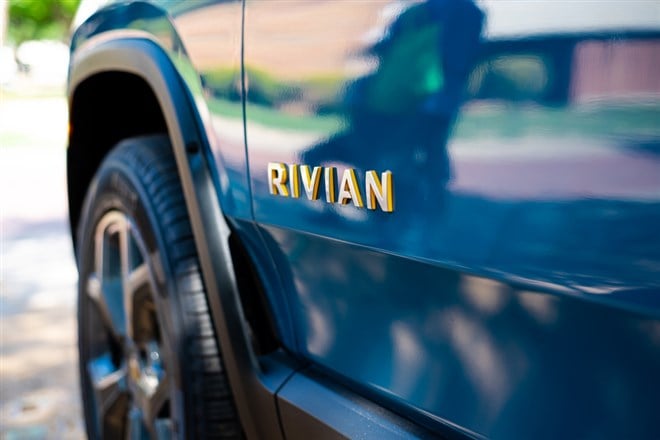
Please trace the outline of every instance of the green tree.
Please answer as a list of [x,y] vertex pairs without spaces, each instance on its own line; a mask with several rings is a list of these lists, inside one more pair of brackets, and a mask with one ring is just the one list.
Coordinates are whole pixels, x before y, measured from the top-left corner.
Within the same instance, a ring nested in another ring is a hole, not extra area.
[[13,40],[17,45],[24,41],[34,39],[57,39],[62,40],[67,37],[70,23],[81,0],[9,0],[9,25],[8,29],[9,39]]

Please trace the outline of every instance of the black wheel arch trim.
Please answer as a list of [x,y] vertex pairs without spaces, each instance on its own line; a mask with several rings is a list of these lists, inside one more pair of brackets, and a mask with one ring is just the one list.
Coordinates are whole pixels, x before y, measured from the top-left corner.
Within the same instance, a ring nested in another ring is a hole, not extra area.
[[[76,87],[96,75],[109,72],[127,73],[142,78],[154,93],[164,117],[180,176],[213,320],[241,422],[248,438],[276,438],[282,435],[275,394],[294,372],[296,368],[287,357],[277,354],[266,359],[258,359],[252,351],[244,318],[229,246],[231,229],[223,215],[214,184],[208,159],[201,151],[209,148],[200,118],[194,106],[192,96],[167,53],[154,41],[147,37],[128,36],[111,39],[103,38],[96,45],[90,41],[74,53],[69,73],[68,100],[71,108]],[[186,148],[195,145],[199,148]]]

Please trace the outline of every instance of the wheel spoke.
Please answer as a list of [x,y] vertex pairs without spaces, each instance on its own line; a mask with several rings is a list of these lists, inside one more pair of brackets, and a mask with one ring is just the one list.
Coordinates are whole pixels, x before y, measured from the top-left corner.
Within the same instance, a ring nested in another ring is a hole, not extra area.
[[122,292],[122,296],[126,330],[126,334],[128,338],[133,339],[134,335],[133,328],[133,297],[134,291],[130,287],[131,260],[130,256],[133,252],[134,241],[131,234],[129,223],[125,217],[122,217],[122,221],[119,223],[120,251],[120,263]]
[[140,378],[130,385],[134,404],[137,409],[138,409],[144,425],[151,431],[153,437],[158,438],[162,437],[170,428],[164,422],[168,419],[160,419],[159,417],[169,401],[169,382],[166,376],[157,378],[142,371]]
[[146,415],[150,425],[156,421],[158,416],[169,399],[169,382],[166,376],[161,379],[153,393],[148,399],[148,412]]
[[118,399],[120,395],[127,392],[126,379],[126,374],[124,369],[117,369],[114,364],[110,353],[104,353],[104,354],[89,361],[87,365],[87,370],[94,390],[97,407],[102,412],[106,411]]
[[155,421],[167,403],[169,398],[169,383],[168,376],[162,368],[159,357],[160,355],[156,347],[155,343],[150,343],[150,352],[146,356],[157,356],[154,358],[141,362],[139,377],[135,378],[131,385],[132,392],[137,406],[141,411],[145,419],[146,425],[152,427]]
[[108,295],[108,292],[113,292],[117,290],[115,285],[113,289],[108,286],[103,286],[96,273],[92,273],[87,279],[86,288],[87,294],[94,304],[99,313],[104,326],[110,333],[117,342],[124,333],[125,325],[123,309],[113,298],[117,295]]
[[138,312],[136,309],[136,294],[150,284],[150,274],[148,265],[144,260],[138,235],[130,221],[125,218],[121,225],[121,244],[120,248],[121,252],[121,264],[123,299],[123,304],[126,322],[126,333],[129,338],[135,340],[136,336],[136,331],[134,318],[134,314]]
[[99,305],[103,315],[108,319],[109,329],[118,336],[129,336],[127,327],[128,319],[124,298],[125,249],[127,222],[124,216],[116,211],[107,215],[97,226],[95,240],[95,276],[99,283],[92,282],[88,289],[88,293]]
[[110,355],[107,353],[91,360],[87,365],[87,370],[91,381],[98,420],[98,425],[101,429],[105,438],[119,438],[125,431],[127,409],[130,399],[127,387],[126,374],[124,368],[116,369]]
[[143,263],[138,266],[130,271],[127,278],[127,283],[125,288],[128,293],[132,297],[140,290],[146,286],[148,286],[150,282],[150,278],[149,269],[147,263]]

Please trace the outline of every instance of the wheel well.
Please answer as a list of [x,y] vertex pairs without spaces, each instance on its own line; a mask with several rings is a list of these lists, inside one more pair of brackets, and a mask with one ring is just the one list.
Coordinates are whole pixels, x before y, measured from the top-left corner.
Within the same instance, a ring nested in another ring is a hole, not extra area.
[[[67,175],[70,225],[76,253],[76,233],[85,196],[92,180],[105,156],[122,140],[132,137],[168,132],[164,114],[156,96],[147,82],[138,75],[114,71],[100,73],[84,80],[75,89],[70,104],[70,129],[67,156]],[[234,261],[241,302],[251,329],[253,349],[260,354],[268,353],[279,347],[271,315],[264,296],[262,285],[246,251],[242,246],[235,232],[230,235],[230,250]]]
[[75,248],[75,237],[83,201],[90,183],[103,159],[116,144],[123,139],[136,136],[159,133],[167,133],[167,127],[164,116],[156,96],[145,80],[136,75],[123,72],[103,72],[86,79],[77,86],[70,101],[69,130],[69,144],[67,154],[67,176],[70,224]]

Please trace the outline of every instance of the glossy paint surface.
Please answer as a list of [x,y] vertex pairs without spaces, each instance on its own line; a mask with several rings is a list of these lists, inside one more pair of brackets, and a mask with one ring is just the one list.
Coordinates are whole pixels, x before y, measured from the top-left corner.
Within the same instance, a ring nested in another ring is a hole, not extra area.
[[[660,76],[660,31],[657,6],[648,2],[483,2],[430,0],[422,2],[354,1],[349,9],[340,2],[254,1],[246,2],[245,46],[247,141],[255,220],[260,226],[281,277],[297,340],[291,348],[339,380],[360,384],[368,394],[426,424],[448,422],[473,433],[500,438],[611,438],[660,435],[654,412],[660,402],[660,322]],[[363,189],[365,170],[393,171],[396,209],[390,213],[327,202],[322,182],[319,200],[271,195],[269,189],[267,163],[299,164],[354,169]]]

